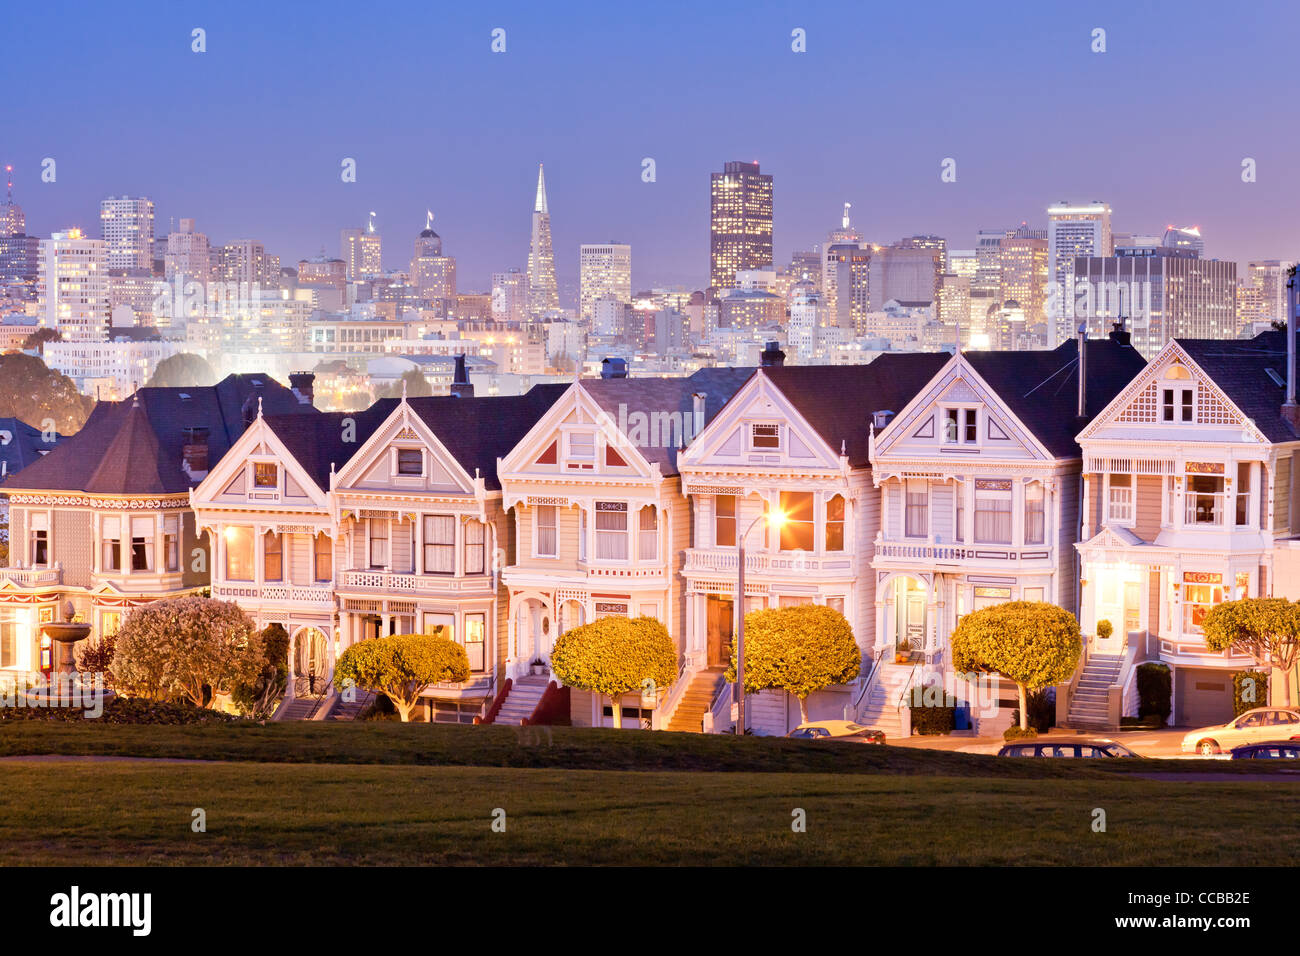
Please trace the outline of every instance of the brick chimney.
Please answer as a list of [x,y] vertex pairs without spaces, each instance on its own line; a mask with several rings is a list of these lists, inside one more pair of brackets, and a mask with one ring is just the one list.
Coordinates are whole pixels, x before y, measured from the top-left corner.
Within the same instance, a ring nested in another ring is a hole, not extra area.
[[782,367],[786,356],[785,352],[779,348],[779,343],[775,341],[770,341],[765,343],[765,348],[760,357],[760,365],[763,367]]
[[474,394],[474,387],[468,378],[466,359],[465,353],[460,353],[455,358],[455,367],[453,381],[450,387],[450,395],[459,398],[472,398]]
[[310,405],[314,404],[314,372],[299,371],[290,373],[289,378],[290,387],[297,398],[300,404]]
[[1288,269],[1287,292],[1287,318],[1285,328],[1287,347],[1286,388],[1284,402],[1281,408],[1281,416],[1291,427],[1294,433],[1300,434],[1300,408],[1296,400],[1296,356],[1297,308],[1300,304],[1297,286],[1297,268],[1293,266]]
[[209,428],[200,426],[189,426],[184,429],[184,442],[182,450],[182,469],[191,479],[199,479],[206,475],[209,469]]

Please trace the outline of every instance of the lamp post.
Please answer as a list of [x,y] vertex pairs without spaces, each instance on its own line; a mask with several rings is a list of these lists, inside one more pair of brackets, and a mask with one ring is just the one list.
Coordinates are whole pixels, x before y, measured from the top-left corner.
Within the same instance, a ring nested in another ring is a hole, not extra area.
[[766,519],[772,529],[779,530],[786,518],[780,510],[768,513],[760,514],[737,539],[738,556],[737,607],[738,618],[736,647],[737,651],[736,681],[734,691],[737,710],[735,733],[743,736],[745,727],[744,653],[745,553],[745,539],[755,526]]

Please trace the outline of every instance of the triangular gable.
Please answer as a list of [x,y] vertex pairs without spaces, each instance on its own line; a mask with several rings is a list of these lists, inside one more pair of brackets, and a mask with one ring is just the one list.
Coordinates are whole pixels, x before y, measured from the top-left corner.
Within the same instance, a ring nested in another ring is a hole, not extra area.
[[[1160,352],[1078,435],[1078,440],[1099,439],[1108,428],[1121,425],[1127,431],[1133,426],[1158,426],[1170,424],[1162,421],[1161,392],[1163,388],[1191,384],[1197,388],[1194,425],[1248,432],[1258,441],[1267,442],[1266,438],[1175,340],[1170,340]],[[1185,439],[1187,423],[1177,422],[1184,434],[1177,436]]]
[[[284,492],[278,503],[296,505],[314,505],[324,508],[328,507],[328,490],[320,488],[260,415],[234,443],[192,492],[193,506],[232,504],[247,500],[251,490],[247,466],[250,461],[272,458],[282,470]],[[275,501],[262,500],[249,502],[258,506],[275,505]]]
[[[385,421],[378,427],[336,475],[334,486],[336,490],[377,491],[417,491],[475,494],[476,482],[447,449],[428,425],[410,405],[404,401],[396,406]],[[421,452],[419,473],[406,475],[398,473],[398,450],[417,450]]]
[[[680,458],[680,466],[699,468],[748,466],[787,467],[806,469],[824,469],[837,471],[841,469],[839,450],[831,448],[799,411],[797,405],[765,375],[755,373],[696,437]],[[776,442],[774,447],[758,447],[753,426],[777,426],[776,435],[766,434],[759,440]]]
[[982,412],[978,440],[969,450],[979,450],[980,457],[1052,459],[1052,455],[959,353],[951,359],[902,411],[874,436],[874,457],[901,459],[909,457],[935,458],[941,456],[957,457],[952,451],[955,445],[943,441],[942,426],[939,419],[945,406],[979,406]]
[[[657,478],[659,474],[638,448],[638,443],[647,440],[630,414],[625,423],[613,418],[576,382],[566,390],[511,451],[498,464],[499,479],[526,480],[530,474],[551,477],[561,475],[576,479],[601,475],[625,477]],[[574,434],[584,439],[591,434],[590,457],[580,459],[570,456]],[[620,430],[626,423],[627,432]]]

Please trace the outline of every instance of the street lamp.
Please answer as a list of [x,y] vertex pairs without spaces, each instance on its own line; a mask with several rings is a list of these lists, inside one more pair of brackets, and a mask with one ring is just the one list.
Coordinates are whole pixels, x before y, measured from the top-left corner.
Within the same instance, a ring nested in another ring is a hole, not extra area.
[[754,527],[766,519],[771,529],[779,531],[786,519],[785,514],[778,510],[761,514],[746,528],[745,532],[737,537],[738,558],[737,611],[738,618],[736,648],[737,652],[736,678],[734,695],[737,707],[736,734],[743,735],[745,726],[744,655],[745,580],[745,540]]

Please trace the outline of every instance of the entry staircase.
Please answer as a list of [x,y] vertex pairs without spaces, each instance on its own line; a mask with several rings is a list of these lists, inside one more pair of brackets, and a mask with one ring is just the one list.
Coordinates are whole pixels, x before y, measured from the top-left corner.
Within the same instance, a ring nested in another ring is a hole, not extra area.
[[338,696],[326,719],[333,721],[355,721],[374,703],[375,696],[373,692],[357,689],[355,701],[349,702]]
[[328,698],[313,695],[299,697],[285,698],[276,710],[272,718],[275,721],[300,721],[316,719],[321,708],[326,705]]
[[725,668],[721,666],[713,666],[701,670],[695,673],[668,718],[666,729],[672,731],[698,733],[702,731],[704,714],[708,712],[724,680]]
[[519,726],[523,720],[531,717],[535,711],[552,678],[548,675],[531,675],[514,679],[504,701],[493,719],[493,723],[515,726]]
[[1109,687],[1119,681],[1124,659],[1123,655],[1111,655],[1093,654],[1087,660],[1069,702],[1068,721],[1070,727],[1085,729],[1114,729],[1110,722],[1108,708]]
[[910,717],[904,722],[906,703],[901,701],[913,679],[914,665],[900,665],[881,661],[870,678],[870,688],[864,700],[860,704],[855,719],[857,723],[884,732],[887,741],[905,736],[904,727],[910,732]]

